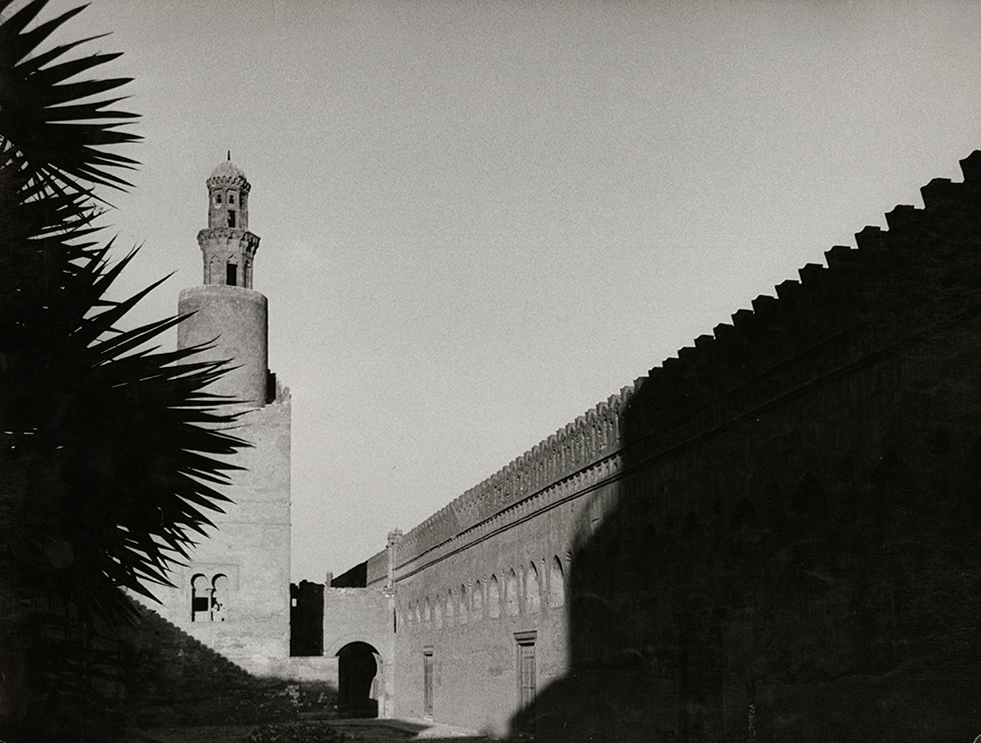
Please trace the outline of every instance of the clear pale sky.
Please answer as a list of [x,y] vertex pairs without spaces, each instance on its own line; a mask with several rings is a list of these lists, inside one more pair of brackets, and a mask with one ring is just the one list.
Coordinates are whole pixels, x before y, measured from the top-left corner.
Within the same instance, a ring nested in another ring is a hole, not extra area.
[[[250,228],[261,237],[253,285],[270,299],[270,364],[293,393],[293,577],[322,581],[325,571],[341,572],[383,548],[388,530],[411,528],[446,503],[766,292],[836,244],[854,245],[853,234],[899,203],[921,204],[918,188],[934,177],[961,178],[957,162],[981,145],[981,3],[930,1],[518,2],[255,0],[95,0],[65,31],[74,36],[114,31],[85,48],[125,52],[111,73],[134,77],[129,105],[144,116],[135,128],[147,141],[130,152],[144,163],[129,194],[113,196],[120,250],[141,242],[144,249],[119,286],[130,292],[171,271],[178,273],[144,303],[140,320],[173,314],[180,288],[202,283],[196,232],[207,225],[206,177],[228,150],[251,181]],[[54,0],[50,13],[75,4]]]

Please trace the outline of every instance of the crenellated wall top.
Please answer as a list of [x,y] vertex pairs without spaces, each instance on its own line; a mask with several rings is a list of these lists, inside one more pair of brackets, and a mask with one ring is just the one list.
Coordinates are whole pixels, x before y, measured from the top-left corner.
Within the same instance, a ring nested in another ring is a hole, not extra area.
[[468,490],[403,536],[398,552],[402,558],[424,552],[504,510],[518,502],[616,451],[620,447],[622,413],[635,389],[642,380],[638,380],[633,387],[626,387],[554,433],[474,487]]

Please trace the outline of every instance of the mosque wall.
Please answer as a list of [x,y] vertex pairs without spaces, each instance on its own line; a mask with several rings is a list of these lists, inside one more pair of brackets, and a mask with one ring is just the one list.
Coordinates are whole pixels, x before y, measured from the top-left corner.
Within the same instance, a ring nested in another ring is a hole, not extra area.
[[[425,717],[499,734],[532,731],[542,740],[693,741],[970,740],[981,731],[981,645],[977,643],[981,602],[981,376],[981,152],[962,161],[964,184],[937,179],[921,190],[926,208],[898,207],[887,215],[888,229],[867,228],[857,235],[858,249],[835,247],[826,254],[827,266],[811,265],[723,325],[452,502],[392,545],[396,610],[394,702],[397,716]],[[369,558],[368,583],[379,583],[388,550]]]

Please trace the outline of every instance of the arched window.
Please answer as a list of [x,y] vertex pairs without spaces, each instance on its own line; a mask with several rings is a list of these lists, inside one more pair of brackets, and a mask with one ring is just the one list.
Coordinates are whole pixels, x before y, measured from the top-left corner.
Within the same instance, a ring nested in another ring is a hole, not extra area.
[[468,599],[466,585],[461,585],[459,593],[459,619],[461,623],[466,623],[468,614]]
[[500,592],[499,583],[496,575],[492,575],[488,587],[488,614],[490,618],[499,618],[501,614]]
[[228,599],[228,590],[229,584],[228,577],[223,574],[217,574],[212,581],[211,604],[211,621],[218,622],[224,622],[226,618],[226,611]]
[[423,621],[428,624],[431,620],[431,606],[430,601],[427,596],[424,603],[423,616]]
[[518,595],[519,591],[518,580],[515,570],[511,569],[506,577],[505,592],[505,603],[508,616],[517,616],[519,613],[519,599]]
[[483,587],[480,581],[476,581],[472,597],[473,612],[475,620],[481,619],[483,615]]
[[441,596],[437,596],[433,606],[434,622],[435,629],[439,630],[443,628],[443,606],[444,602]]
[[446,613],[447,623],[451,624],[450,620],[454,618],[455,612],[454,598],[453,597],[452,590],[449,590],[446,596]]
[[541,599],[540,587],[537,568],[532,562],[526,575],[525,598],[526,613],[538,613],[540,609]]
[[[191,579],[191,622],[226,622],[229,618],[230,599],[237,580],[237,569],[234,565],[224,568],[220,571],[213,569],[203,573],[195,573]],[[230,574],[234,579],[230,580]]]
[[230,205],[234,205],[235,203],[235,194],[231,191],[228,195],[228,204]]
[[215,202],[216,206],[220,206],[222,203],[222,197],[221,193],[216,193],[215,196]]
[[549,583],[549,603],[550,607],[557,607],[564,605],[564,597],[565,593],[564,578],[561,562],[558,556],[554,556],[550,566]]
[[191,622],[205,622],[210,621],[211,595],[211,587],[205,575],[201,574],[196,574],[191,581]]

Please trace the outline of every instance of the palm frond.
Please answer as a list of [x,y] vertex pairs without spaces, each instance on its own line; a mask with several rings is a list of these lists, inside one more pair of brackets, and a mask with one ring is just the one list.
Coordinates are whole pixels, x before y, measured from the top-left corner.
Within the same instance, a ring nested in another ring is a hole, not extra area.
[[119,55],[101,53],[63,61],[64,55],[77,47],[80,42],[64,44],[42,52],[40,45],[85,7],[78,7],[28,29],[47,4],[46,0],[32,0],[0,22],[0,124],[5,150],[13,148],[28,172],[50,187],[54,184],[71,191],[89,193],[88,183],[120,188],[131,185],[113,171],[130,169],[137,164],[127,157],[105,151],[104,147],[138,141],[139,135],[114,130],[137,117],[131,112],[106,109],[118,101],[118,97],[99,99],[102,94],[125,85],[130,78],[109,78],[67,82],[81,73],[95,69],[116,59]]
[[[119,55],[102,53],[72,58],[81,41],[69,41],[41,49],[81,8],[38,22],[47,0],[0,0],[0,349],[0,606],[0,652],[20,654],[24,664],[32,653],[44,652],[46,661],[31,664],[25,683],[36,698],[60,698],[75,713],[85,711],[92,680],[111,677],[114,660],[101,635],[136,615],[124,589],[151,598],[151,586],[169,583],[169,569],[185,560],[214,525],[210,517],[230,501],[221,491],[238,469],[232,458],[246,444],[233,434],[238,425],[232,402],[210,393],[208,386],[228,370],[228,363],[196,359],[197,348],[162,351],[152,346],[183,318],[166,318],[132,329],[119,329],[127,315],[160,281],[120,301],[108,299],[111,287],[136,251],[111,264],[112,241],[98,242],[100,202],[95,187],[128,188],[121,174],[138,163],[115,150],[140,139],[125,128],[138,117],[120,108],[118,90],[129,78],[77,79],[98,72]],[[0,737],[11,742],[85,738],[79,731],[16,716],[24,710],[0,708]],[[0,697],[10,699],[4,678],[0,673]]]

